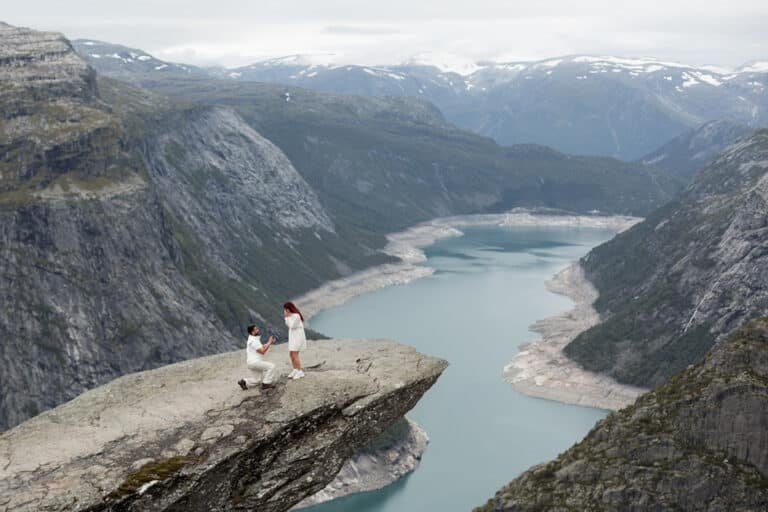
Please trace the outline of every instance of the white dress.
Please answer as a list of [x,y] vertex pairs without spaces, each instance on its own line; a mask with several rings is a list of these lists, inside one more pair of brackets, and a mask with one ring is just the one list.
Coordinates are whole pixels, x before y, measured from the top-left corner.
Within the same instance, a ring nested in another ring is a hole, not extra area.
[[303,323],[299,315],[292,312],[288,317],[285,317],[285,322],[288,328],[288,345],[289,351],[300,351],[306,349],[306,338]]

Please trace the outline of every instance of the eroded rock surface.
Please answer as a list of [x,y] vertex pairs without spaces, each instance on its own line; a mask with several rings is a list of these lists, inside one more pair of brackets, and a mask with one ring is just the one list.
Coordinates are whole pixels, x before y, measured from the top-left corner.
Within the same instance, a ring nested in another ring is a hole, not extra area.
[[584,439],[552,461],[531,468],[498,492],[495,497],[476,511],[629,511],[636,512],[678,510],[715,512],[768,511],[768,317],[762,317],[736,332],[729,340],[719,345],[701,362],[672,377],[666,384],[640,397],[636,403],[600,421]]
[[311,506],[355,493],[376,490],[391,484],[417,469],[429,441],[428,435],[418,424],[407,418],[403,418],[358,452],[345,463],[334,480],[321,490],[300,502],[293,510]]
[[606,374],[624,384],[652,388],[664,383],[669,377],[701,359],[713,345],[723,341],[739,327],[768,312],[768,130],[762,129],[734,144],[694,177],[694,181],[679,197],[652,213],[642,222],[592,250],[580,261],[586,276],[600,294],[594,304],[602,322],[581,333],[565,347],[564,353],[588,370]]
[[0,430],[4,430],[121,375],[234,349],[242,343],[244,323],[258,323],[266,329],[284,327],[280,306],[284,300],[340,276],[339,267],[351,272],[388,259],[356,234],[336,227],[312,189],[282,152],[227,108],[178,103],[116,81],[101,78],[75,53],[63,35],[0,24],[0,304]]
[[[246,372],[242,351],[186,361],[151,371],[127,375],[0,434],[0,460],[7,461],[0,469],[0,511],[171,511],[286,510],[332,481],[346,460],[410,410],[446,367],[447,362],[420,354],[410,347],[386,341],[334,341],[312,342],[303,359],[310,370],[302,381],[280,381],[276,389],[241,391],[235,381]],[[283,375],[288,372],[286,346],[274,346],[269,359],[279,363]]]

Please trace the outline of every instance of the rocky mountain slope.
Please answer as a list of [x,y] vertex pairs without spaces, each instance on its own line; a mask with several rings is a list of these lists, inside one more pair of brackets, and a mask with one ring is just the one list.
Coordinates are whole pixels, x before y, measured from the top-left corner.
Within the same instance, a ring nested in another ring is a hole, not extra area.
[[637,512],[667,510],[740,512],[766,510],[768,506],[768,362],[768,318],[762,317],[736,332],[730,339],[717,346],[704,360],[676,375],[661,387],[639,398],[636,403],[601,420],[585,438],[554,460],[531,468],[502,489],[476,512],[495,511],[515,512],[547,510],[555,511],[578,510],[632,511]]
[[175,78],[210,78],[210,71],[196,66],[169,62],[161,60],[139,49],[126,47],[121,45],[91,40],[73,40],[72,44],[79,54],[87,57],[86,60],[100,72],[130,82],[136,85],[142,85],[142,81],[171,80]]
[[[406,414],[437,379],[447,365],[445,361],[420,354],[412,348],[383,340],[365,341],[337,340],[312,343],[306,354],[307,376],[301,381],[281,381],[274,390],[241,390],[235,383],[244,370],[242,351],[187,361],[151,371],[124,376],[0,434],[0,453],[6,462],[0,466],[0,511],[224,511],[237,510],[284,511],[332,481],[346,460]],[[279,363],[279,370],[284,376],[288,370],[287,346],[276,346],[270,358]]]
[[0,428],[6,428],[116,376],[240,346],[243,325],[256,321],[280,329],[280,304],[325,282],[394,258],[378,251],[387,243],[384,234],[437,216],[523,206],[546,206],[581,211],[642,214],[664,203],[678,188],[677,182],[658,169],[609,159],[574,157],[536,146],[500,147],[490,140],[452,127],[430,103],[407,98],[366,98],[325,94],[280,86],[196,78],[165,80],[151,92],[117,80],[97,76],[62,36],[2,25],[0,32],[0,239],[0,292],[7,307],[0,314]]
[[581,334],[565,348],[565,353],[590,370],[607,373],[624,383],[648,387],[656,386],[701,357],[717,342],[722,340],[749,319],[765,313],[768,305],[768,130],[761,130],[731,146],[708,167],[700,172],[681,196],[648,216],[644,221],[590,252],[581,262],[588,278],[600,292],[595,305],[603,322]]
[[692,179],[697,172],[707,166],[710,162],[735,141],[753,131],[746,126],[728,121],[718,120],[705,123],[674,138],[656,150],[638,160],[642,163],[659,167],[688,182]]
[[142,153],[152,180],[175,226],[175,235],[185,259],[184,272],[208,296],[217,313],[231,332],[239,333],[245,319],[254,316],[275,326],[282,323],[278,310],[283,298],[289,298],[352,270],[389,260],[384,256],[375,254],[375,245],[332,221],[316,194],[279,149],[251,128],[231,109],[220,107],[192,107],[160,118],[144,139]]
[[98,84],[93,70],[80,59],[62,36],[5,26],[0,26],[0,105],[3,113],[0,137],[0,291],[4,306],[0,321],[0,429],[10,426],[116,376],[240,346],[243,325],[253,321],[280,325],[279,303],[287,298],[354,269],[385,261],[362,237],[343,237],[320,205],[315,194],[282,153],[228,109],[174,103],[113,81]]
[[8,427],[118,374],[232,347],[232,341],[220,335],[225,330],[200,292],[185,279],[176,264],[182,259],[170,223],[137,155],[124,144],[120,121],[98,98],[95,75],[61,36],[5,26],[0,27],[0,102],[3,114],[0,141],[0,277],[3,308],[0,319],[0,428]]
[[[731,70],[646,59],[577,55],[532,62],[481,63],[462,75],[427,64],[383,66],[342,65],[317,63],[303,56],[291,56],[263,61],[234,69],[207,70],[209,74],[227,80],[277,83],[328,92],[370,96],[406,96],[422,98],[437,105],[448,120],[462,127],[493,138],[502,145],[529,143],[546,145],[567,153],[613,156],[629,160],[640,158],[671,139],[707,121],[721,119],[756,128],[768,124],[768,64],[756,62]],[[100,42],[77,40],[75,44],[79,52],[99,71],[131,79],[143,85],[153,85],[166,79],[174,64],[152,60],[153,67],[137,59],[150,56],[143,52]],[[188,71],[180,70],[174,76],[183,77]],[[105,59],[104,55],[119,56]]]
[[204,81],[195,80],[155,86],[153,90],[181,100],[231,106],[254,128],[279,147],[319,195],[322,204],[337,221],[345,219],[362,228],[380,232],[399,230],[418,222],[445,215],[541,206],[584,212],[593,211],[642,215],[664,203],[678,190],[678,182],[667,173],[652,167],[624,163],[614,159],[565,155],[541,146],[501,147],[489,139],[458,129],[447,123],[432,105],[412,98],[368,98],[330,94],[285,86],[216,80]]
[[417,424],[408,418],[403,418],[394,424],[345,462],[335,478],[321,490],[309,496],[294,506],[292,510],[297,510],[340,498],[357,493],[377,490],[391,484],[417,469],[429,442],[428,434]]

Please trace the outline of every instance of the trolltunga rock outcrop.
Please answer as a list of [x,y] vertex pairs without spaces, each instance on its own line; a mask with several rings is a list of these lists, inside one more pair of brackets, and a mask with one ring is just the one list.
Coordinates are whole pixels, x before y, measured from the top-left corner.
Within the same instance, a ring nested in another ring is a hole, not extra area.
[[[0,511],[222,511],[239,510],[284,511],[332,481],[346,460],[409,411],[448,365],[445,361],[418,353],[414,348],[388,341],[332,341],[313,342],[302,359],[309,369],[305,378],[298,381],[281,380],[275,389],[241,391],[235,382],[245,372],[243,351],[190,360],[150,371],[126,375],[0,434]],[[282,375],[288,372],[286,346],[280,345],[272,349],[269,358],[279,363]]]

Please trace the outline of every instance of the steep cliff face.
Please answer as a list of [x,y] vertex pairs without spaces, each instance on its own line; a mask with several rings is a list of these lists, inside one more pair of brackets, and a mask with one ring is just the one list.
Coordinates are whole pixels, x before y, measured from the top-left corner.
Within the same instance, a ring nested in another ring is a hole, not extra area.
[[229,108],[211,106],[171,109],[144,137],[142,150],[152,182],[176,227],[176,235],[185,257],[184,273],[210,296],[220,316],[231,330],[237,332],[254,312],[274,326],[283,323],[277,307],[283,300],[297,295],[345,272],[385,260],[365,238],[354,236],[347,227],[333,222],[315,193],[280,150],[256,132]]
[[[306,352],[307,377],[299,381],[280,381],[275,389],[241,391],[235,382],[246,371],[242,351],[183,362],[152,371],[129,375],[85,393],[68,403],[40,415],[0,435],[0,453],[7,463],[0,467],[0,511],[224,511],[239,510],[284,511],[331,482],[348,457],[402,417],[433,384],[447,365],[443,360],[421,355],[412,348],[389,341],[314,341]],[[283,375],[288,371],[287,346],[275,346],[269,356]]]
[[417,424],[407,417],[397,422],[349,459],[342,467],[335,479],[318,492],[304,499],[291,510],[296,510],[343,497],[351,494],[376,490],[391,484],[411,472],[416,470],[425,451],[429,440],[427,433]]
[[233,347],[233,339],[222,336],[225,329],[199,291],[186,280],[176,267],[180,254],[167,219],[153,194],[144,188],[135,192],[77,201],[46,201],[0,210],[0,283],[0,294],[4,305],[0,314],[0,428],[8,427],[118,375]]
[[366,98],[318,92],[292,87],[251,82],[236,83],[212,79],[154,83],[154,91],[187,101],[230,106],[250,125],[280,148],[318,194],[323,205],[336,221],[381,233],[396,231],[439,216],[507,210],[516,207],[548,207],[581,212],[596,211],[627,214],[644,214],[664,204],[680,189],[678,181],[662,170],[607,158],[581,157],[562,154],[545,147],[530,145],[505,148],[486,138],[459,129],[447,123],[432,105],[413,98]]
[[566,354],[590,370],[607,373],[622,382],[647,387],[659,385],[671,375],[701,358],[714,343],[723,339],[746,321],[764,313],[768,307],[768,170],[768,131],[761,130],[730,147],[707,168],[700,172],[690,187],[677,199],[648,216],[645,221],[591,251],[581,262],[588,278],[600,293],[595,305],[603,321],[580,335],[564,349]]
[[725,120],[717,120],[707,122],[672,139],[656,150],[646,155],[639,160],[643,163],[660,167],[683,179],[687,182],[691,180],[697,172],[705,167],[723,151],[737,140],[749,134],[753,130],[748,126]]
[[99,99],[94,74],[73,52],[62,36],[5,26],[0,27],[0,95],[3,111],[0,157],[0,293],[3,305],[0,322],[0,428],[8,427],[114,376],[229,347],[233,342],[221,338],[222,326],[201,294],[176,269],[181,257],[168,220],[136,154],[125,147],[121,122]]
[[0,204],[26,201],[46,187],[66,188],[70,185],[84,185],[77,180],[84,180],[92,187],[104,186],[114,179],[120,181],[136,169],[127,160],[117,140],[119,130],[116,120],[98,100],[95,72],[74,53],[68,41],[59,34],[40,32],[0,24],[0,149]]
[[241,343],[242,326],[254,320],[279,327],[281,301],[356,268],[385,260],[368,244],[332,222],[314,193],[282,153],[227,109],[176,103],[112,81],[99,85],[92,70],[75,54],[63,36],[2,25],[0,31],[0,295],[4,306],[0,314],[0,429],[4,429],[120,375],[233,348]]
[[584,439],[553,461],[532,468],[498,492],[480,511],[589,510],[631,511],[635,512],[673,510],[720,512],[766,510],[768,506],[768,339],[768,318],[764,317],[740,329],[727,341],[719,345],[701,362],[676,375],[661,387],[639,398],[636,403],[602,420]]

